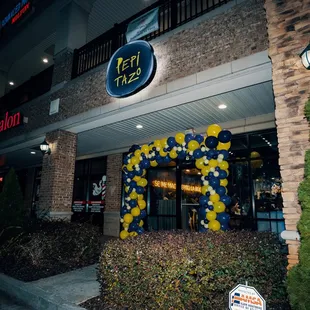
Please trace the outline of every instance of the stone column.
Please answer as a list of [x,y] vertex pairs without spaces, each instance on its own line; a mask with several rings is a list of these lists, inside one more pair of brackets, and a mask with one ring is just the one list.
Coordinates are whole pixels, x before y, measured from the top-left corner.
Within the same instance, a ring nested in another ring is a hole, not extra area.
[[62,82],[71,80],[73,57],[73,50],[86,44],[88,20],[88,17],[92,7],[94,0],[67,0],[61,8],[58,15],[56,34],[56,39],[54,59],[54,72],[52,85],[56,85]]
[[301,208],[298,199],[298,187],[304,176],[304,162],[305,150],[309,149],[309,128],[308,123],[304,116],[304,107],[309,95],[310,73],[303,66],[300,59],[299,54],[309,43],[309,34],[310,28],[309,17],[310,0],[299,1],[267,0],[265,2],[269,40],[269,55],[272,61],[273,79],[273,86],[276,106],[275,110],[280,154],[279,162],[281,169],[281,174],[283,181],[283,188],[284,212],[286,231],[282,236],[286,236],[289,252],[288,258],[289,268],[298,263],[299,236],[297,230],[297,225],[301,212]]
[[123,154],[114,154],[107,157],[107,183],[106,202],[106,206],[104,214],[104,235],[106,235],[118,237],[120,230],[120,214],[122,194],[122,162]]
[[42,169],[41,184],[39,202],[40,212],[49,215],[50,217],[63,218],[70,218],[72,213],[71,212],[72,199],[75,167],[77,140],[76,134],[61,130],[46,133],[46,140],[49,144],[51,149],[51,155],[44,155]]

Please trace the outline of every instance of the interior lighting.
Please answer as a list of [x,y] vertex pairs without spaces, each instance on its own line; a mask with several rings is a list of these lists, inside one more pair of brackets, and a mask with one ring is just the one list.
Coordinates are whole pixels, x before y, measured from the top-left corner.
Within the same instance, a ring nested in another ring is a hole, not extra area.
[[140,124],[139,124],[135,127],[138,129],[142,129],[144,127]]
[[48,63],[48,59],[46,58],[44,58],[42,59],[43,63]]
[[217,107],[220,109],[225,109],[228,107],[224,104],[221,104]]
[[10,80],[9,85],[14,86],[15,84],[12,80],[11,82]]

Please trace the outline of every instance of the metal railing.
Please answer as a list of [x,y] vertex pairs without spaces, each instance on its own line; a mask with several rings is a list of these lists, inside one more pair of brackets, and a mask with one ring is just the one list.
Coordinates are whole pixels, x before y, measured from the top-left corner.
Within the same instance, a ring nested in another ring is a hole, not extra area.
[[113,53],[120,47],[126,44],[126,38],[125,34],[129,23],[133,20],[140,16],[157,7],[159,8],[159,28],[160,29],[140,39],[149,41],[166,33],[214,9],[232,0],[160,0],[120,24],[115,24],[113,28],[91,41],[74,52],[72,75],[72,79],[77,77],[94,68],[109,61]]

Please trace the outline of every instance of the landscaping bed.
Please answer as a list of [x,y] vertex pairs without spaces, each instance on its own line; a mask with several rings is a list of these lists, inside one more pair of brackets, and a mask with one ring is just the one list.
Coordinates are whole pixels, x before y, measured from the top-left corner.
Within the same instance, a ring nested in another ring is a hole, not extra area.
[[86,223],[81,224],[62,221],[40,221],[27,232],[24,231],[16,236],[9,239],[0,246],[0,271],[10,276],[23,281],[32,281],[66,272],[93,264],[98,262],[98,258],[102,249],[99,228]]

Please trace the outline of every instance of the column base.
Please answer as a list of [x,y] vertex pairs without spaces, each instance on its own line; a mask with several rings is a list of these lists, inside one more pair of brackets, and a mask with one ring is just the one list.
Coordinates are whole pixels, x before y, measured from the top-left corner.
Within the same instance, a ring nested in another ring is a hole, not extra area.
[[103,234],[103,235],[108,236],[119,237],[120,229],[120,212],[118,211],[105,211],[104,214]]

